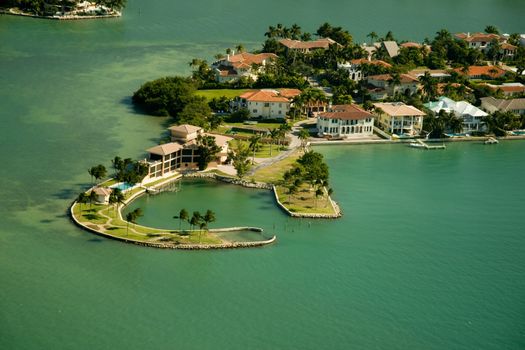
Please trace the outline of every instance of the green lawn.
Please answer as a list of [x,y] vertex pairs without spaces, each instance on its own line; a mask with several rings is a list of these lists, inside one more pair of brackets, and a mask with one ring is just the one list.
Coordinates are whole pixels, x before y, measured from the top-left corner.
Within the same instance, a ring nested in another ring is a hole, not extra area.
[[197,90],[196,93],[198,96],[202,96],[206,98],[208,100],[210,100],[214,98],[219,98],[223,96],[224,96],[230,99],[239,96],[244,93],[250,90],[246,89],[211,89],[209,90]]
[[279,199],[286,208],[292,212],[297,213],[301,213],[332,214],[336,214],[330,203],[326,194],[318,198],[315,197],[315,192],[307,185],[303,185],[295,195],[289,195],[286,188],[279,186],[276,187]]
[[260,182],[264,182],[271,183],[275,184],[282,180],[284,173],[288,170],[292,168],[292,165],[302,153],[298,150],[297,152],[276,163],[271,166],[263,168],[257,171],[253,176],[254,180]]
[[[271,147],[272,151],[270,156],[270,144],[260,144],[259,149],[259,150],[255,152],[255,157],[258,158],[268,158],[277,156],[282,150],[282,145],[281,147],[275,144]],[[243,143],[248,146],[249,146],[249,142],[247,141],[238,141],[242,143]],[[253,155],[253,152],[251,152],[250,155]]]

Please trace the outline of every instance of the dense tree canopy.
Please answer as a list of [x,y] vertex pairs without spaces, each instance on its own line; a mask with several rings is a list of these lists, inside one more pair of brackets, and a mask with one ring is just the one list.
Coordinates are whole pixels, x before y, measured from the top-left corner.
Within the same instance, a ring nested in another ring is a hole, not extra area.
[[147,112],[153,115],[164,116],[171,116],[175,117],[178,113],[182,111],[187,104],[194,99],[194,93],[196,90],[196,85],[190,78],[176,77],[167,77],[148,82],[142,85],[133,95],[133,102]]

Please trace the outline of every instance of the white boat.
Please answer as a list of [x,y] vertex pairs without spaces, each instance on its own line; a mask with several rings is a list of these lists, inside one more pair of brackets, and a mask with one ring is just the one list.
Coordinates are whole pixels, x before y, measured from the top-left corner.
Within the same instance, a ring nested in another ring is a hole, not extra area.
[[417,142],[412,142],[408,145],[411,147],[418,148],[425,148],[425,145],[422,144]]
[[484,141],[484,144],[497,144],[500,142],[496,139],[491,137],[491,138],[488,139]]

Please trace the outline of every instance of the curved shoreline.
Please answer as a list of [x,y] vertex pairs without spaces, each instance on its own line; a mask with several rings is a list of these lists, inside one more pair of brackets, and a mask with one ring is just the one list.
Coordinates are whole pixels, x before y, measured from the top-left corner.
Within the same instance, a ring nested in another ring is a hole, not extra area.
[[[92,233],[108,238],[128,243],[156,248],[173,249],[196,250],[227,249],[255,247],[261,247],[275,242],[277,238],[275,235],[268,239],[257,241],[231,242],[225,242],[216,244],[210,243],[198,243],[160,242],[138,240],[132,238],[115,235],[93,227],[80,221],[74,213],[74,209],[78,202],[74,201],[69,209],[69,215],[73,222],[78,226]],[[263,232],[262,228],[250,226],[244,227],[231,227],[212,229],[207,231],[212,233],[245,231]],[[124,201],[123,205],[117,207],[118,218],[122,221],[121,209],[137,198],[146,193],[148,189],[143,187],[142,189]],[[152,187],[154,189],[175,181],[179,180],[183,175],[179,175],[162,182]],[[134,227],[139,227],[154,230],[166,231],[168,233],[176,230],[148,227],[134,224]],[[196,232],[199,230],[185,230],[185,232]],[[91,224],[98,227],[99,225]]]

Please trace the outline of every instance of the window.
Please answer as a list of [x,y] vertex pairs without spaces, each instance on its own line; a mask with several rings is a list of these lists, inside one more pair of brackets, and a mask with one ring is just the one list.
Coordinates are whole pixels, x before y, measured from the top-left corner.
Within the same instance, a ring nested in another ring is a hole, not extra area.
[[253,109],[253,113],[257,113],[257,109]]
[[279,110],[278,113],[280,115],[283,113]]
[[270,107],[270,103],[264,103],[264,107]]

